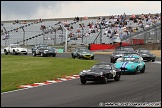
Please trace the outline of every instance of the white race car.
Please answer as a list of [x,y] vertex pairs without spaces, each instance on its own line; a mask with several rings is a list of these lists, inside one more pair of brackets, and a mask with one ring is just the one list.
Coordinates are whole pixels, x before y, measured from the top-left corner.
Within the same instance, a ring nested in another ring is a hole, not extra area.
[[7,55],[9,53],[13,53],[14,55],[21,54],[27,55],[28,51],[27,48],[22,48],[18,45],[20,44],[12,44],[8,45],[5,49],[4,47],[4,54]]

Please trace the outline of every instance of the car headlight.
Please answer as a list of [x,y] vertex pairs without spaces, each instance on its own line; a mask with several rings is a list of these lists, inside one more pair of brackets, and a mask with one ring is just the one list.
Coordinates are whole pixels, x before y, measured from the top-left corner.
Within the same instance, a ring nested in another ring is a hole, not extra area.
[[133,69],[134,67],[132,64],[131,68]]
[[83,70],[83,72],[86,72],[86,70]]
[[103,72],[98,73],[101,75],[103,75]]
[[84,70],[81,72],[89,72],[91,70]]
[[116,55],[116,57],[122,57],[123,55],[124,54],[120,54]]
[[49,50],[44,50],[44,53],[47,53],[48,51]]
[[154,57],[155,57],[154,53],[153,56]]
[[82,75],[83,73],[84,72],[80,72],[79,75]]

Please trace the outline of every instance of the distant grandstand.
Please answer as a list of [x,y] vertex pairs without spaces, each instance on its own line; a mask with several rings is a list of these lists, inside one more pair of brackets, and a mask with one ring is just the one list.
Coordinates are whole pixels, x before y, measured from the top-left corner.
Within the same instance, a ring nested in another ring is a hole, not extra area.
[[[88,17],[70,18],[43,19],[23,20],[4,21],[1,21],[1,46],[7,46],[8,44],[15,43],[26,46],[27,45],[43,44],[54,45],[64,45],[66,40],[68,45],[87,44],[93,44],[91,43],[100,44],[112,44],[120,42],[127,42],[132,44],[137,43],[135,44],[139,44],[142,42],[147,43],[151,42],[153,43],[157,43],[161,41],[161,14],[149,14],[145,15],[141,14],[142,15],[125,15],[127,16],[122,15],[106,16]],[[142,39],[145,41],[137,41],[137,39]],[[62,28],[65,26],[66,30]]]

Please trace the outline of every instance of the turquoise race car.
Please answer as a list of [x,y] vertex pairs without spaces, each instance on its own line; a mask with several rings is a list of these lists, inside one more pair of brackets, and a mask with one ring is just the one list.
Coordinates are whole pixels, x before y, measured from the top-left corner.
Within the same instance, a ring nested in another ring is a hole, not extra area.
[[142,73],[146,72],[145,71],[145,62],[144,62],[142,57],[138,55],[134,54],[132,55],[130,55],[124,56],[120,58],[118,58],[115,64],[115,67],[121,69],[121,72],[124,73],[131,73],[135,74],[140,71]]

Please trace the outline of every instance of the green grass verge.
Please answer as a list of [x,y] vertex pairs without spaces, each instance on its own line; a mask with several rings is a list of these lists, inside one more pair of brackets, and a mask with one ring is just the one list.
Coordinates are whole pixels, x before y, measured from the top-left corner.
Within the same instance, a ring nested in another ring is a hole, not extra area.
[[70,75],[79,74],[80,71],[84,69],[88,69],[96,63],[99,61],[93,60],[84,60],[68,58],[47,57],[35,57],[22,55],[22,56],[11,55],[7,55],[1,54],[1,93],[4,92],[18,89],[17,87],[21,85],[28,84],[32,84],[38,82],[42,82],[48,80],[54,80],[57,78]]

